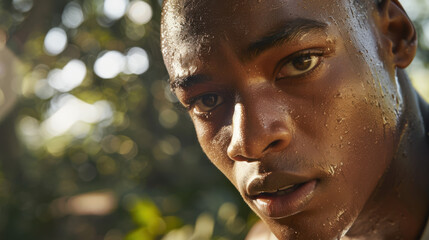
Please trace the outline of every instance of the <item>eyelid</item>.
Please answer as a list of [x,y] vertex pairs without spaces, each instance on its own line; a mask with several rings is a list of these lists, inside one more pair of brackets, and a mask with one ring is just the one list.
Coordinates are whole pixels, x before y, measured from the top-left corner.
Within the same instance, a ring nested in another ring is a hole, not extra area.
[[[219,94],[215,92],[207,92],[191,98],[184,101],[184,106],[185,108],[188,112],[194,109],[197,102],[197,101],[202,100],[203,97],[210,95],[217,95],[217,97],[221,99],[220,103],[218,104],[209,111],[211,111],[215,109],[219,106],[222,105],[225,100],[223,99],[222,95]],[[210,112],[202,112],[200,113],[196,113],[199,114],[206,114]],[[193,111],[194,113],[196,112],[194,111]]]
[[294,59],[299,57],[308,56],[317,56],[321,58],[315,67],[307,72],[304,73],[296,76],[285,77],[288,78],[298,78],[310,73],[320,65],[323,59],[331,54],[332,51],[331,48],[310,48],[312,49],[307,49],[299,51],[296,52],[286,57],[281,60],[280,61],[276,67],[274,73],[274,77],[275,81],[279,80],[284,78],[277,78],[277,76],[280,71],[285,65],[289,63]]
[[186,98],[183,102],[183,104],[186,110],[188,111],[192,110],[193,107],[197,99],[201,97],[201,95],[199,96],[194,97],[187,99]]

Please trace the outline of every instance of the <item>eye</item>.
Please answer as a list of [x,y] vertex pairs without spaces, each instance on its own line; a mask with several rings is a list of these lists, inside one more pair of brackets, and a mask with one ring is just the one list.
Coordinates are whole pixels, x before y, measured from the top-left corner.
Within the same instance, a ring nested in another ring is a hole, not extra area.
[[200,114],[207,113],[211,111],[218,106],[223,103],[223,98],[220,96],[216,94],[206,94],[195,99],[194,103],[193,104],[193,112],[196,114]]
[[316,67],[317,67],[320,62],[322,58],[323,53],[319,51],[314,52],[308,51],[300,52],[291,56],[287,60],[284,65],[283,64],[277,74],[276,79],[277,80],[290,77],[296,77],[311,71]]

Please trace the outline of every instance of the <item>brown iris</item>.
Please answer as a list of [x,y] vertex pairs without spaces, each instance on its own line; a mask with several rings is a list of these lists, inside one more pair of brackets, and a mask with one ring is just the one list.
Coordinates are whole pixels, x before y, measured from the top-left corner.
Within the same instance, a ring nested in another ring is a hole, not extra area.
[[312,56],[302,56],[298,58],[297,58],[292,61],[293,66],[298,70],[303,71],[307,70],[312,64]]
[[215,107],[218,102],[218,96],[214,94],[209,94],[207,95],[202,97],[201,101],[204,106],[207,107]]

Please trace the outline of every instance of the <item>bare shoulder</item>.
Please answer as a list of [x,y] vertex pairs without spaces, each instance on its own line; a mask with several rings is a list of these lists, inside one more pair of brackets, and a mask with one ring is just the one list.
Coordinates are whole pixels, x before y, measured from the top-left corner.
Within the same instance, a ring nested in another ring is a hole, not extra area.
[[268,228],[262,221],[258,221],[251,229],[245,239],[246,240],[277,240],[277,239],[271,232]]

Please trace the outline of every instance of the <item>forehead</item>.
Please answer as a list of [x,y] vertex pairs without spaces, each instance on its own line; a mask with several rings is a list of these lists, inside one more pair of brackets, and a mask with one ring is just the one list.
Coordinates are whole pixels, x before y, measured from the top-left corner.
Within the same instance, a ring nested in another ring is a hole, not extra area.
[[211,53],[223,45],[227,45],[236,52],[241,52],[253,42],[261,38],[272,29],[276,29],[296,19],[304,19],[322,23],[350,35],[349,31],[354,25],[358,26],[362,23],[353,24],[350,20],[350,15],[362,15],[363,4],[353,4],[353,0],[215,0],[171,0],[166,2],[163,9],[162,36],[162,46],[164,59],[168,68],[173,70],[175,65],[180,64],[182,69],[186,69],[191,72],[173,75],[192,74],[192,71],[201,59],[197,58]]

